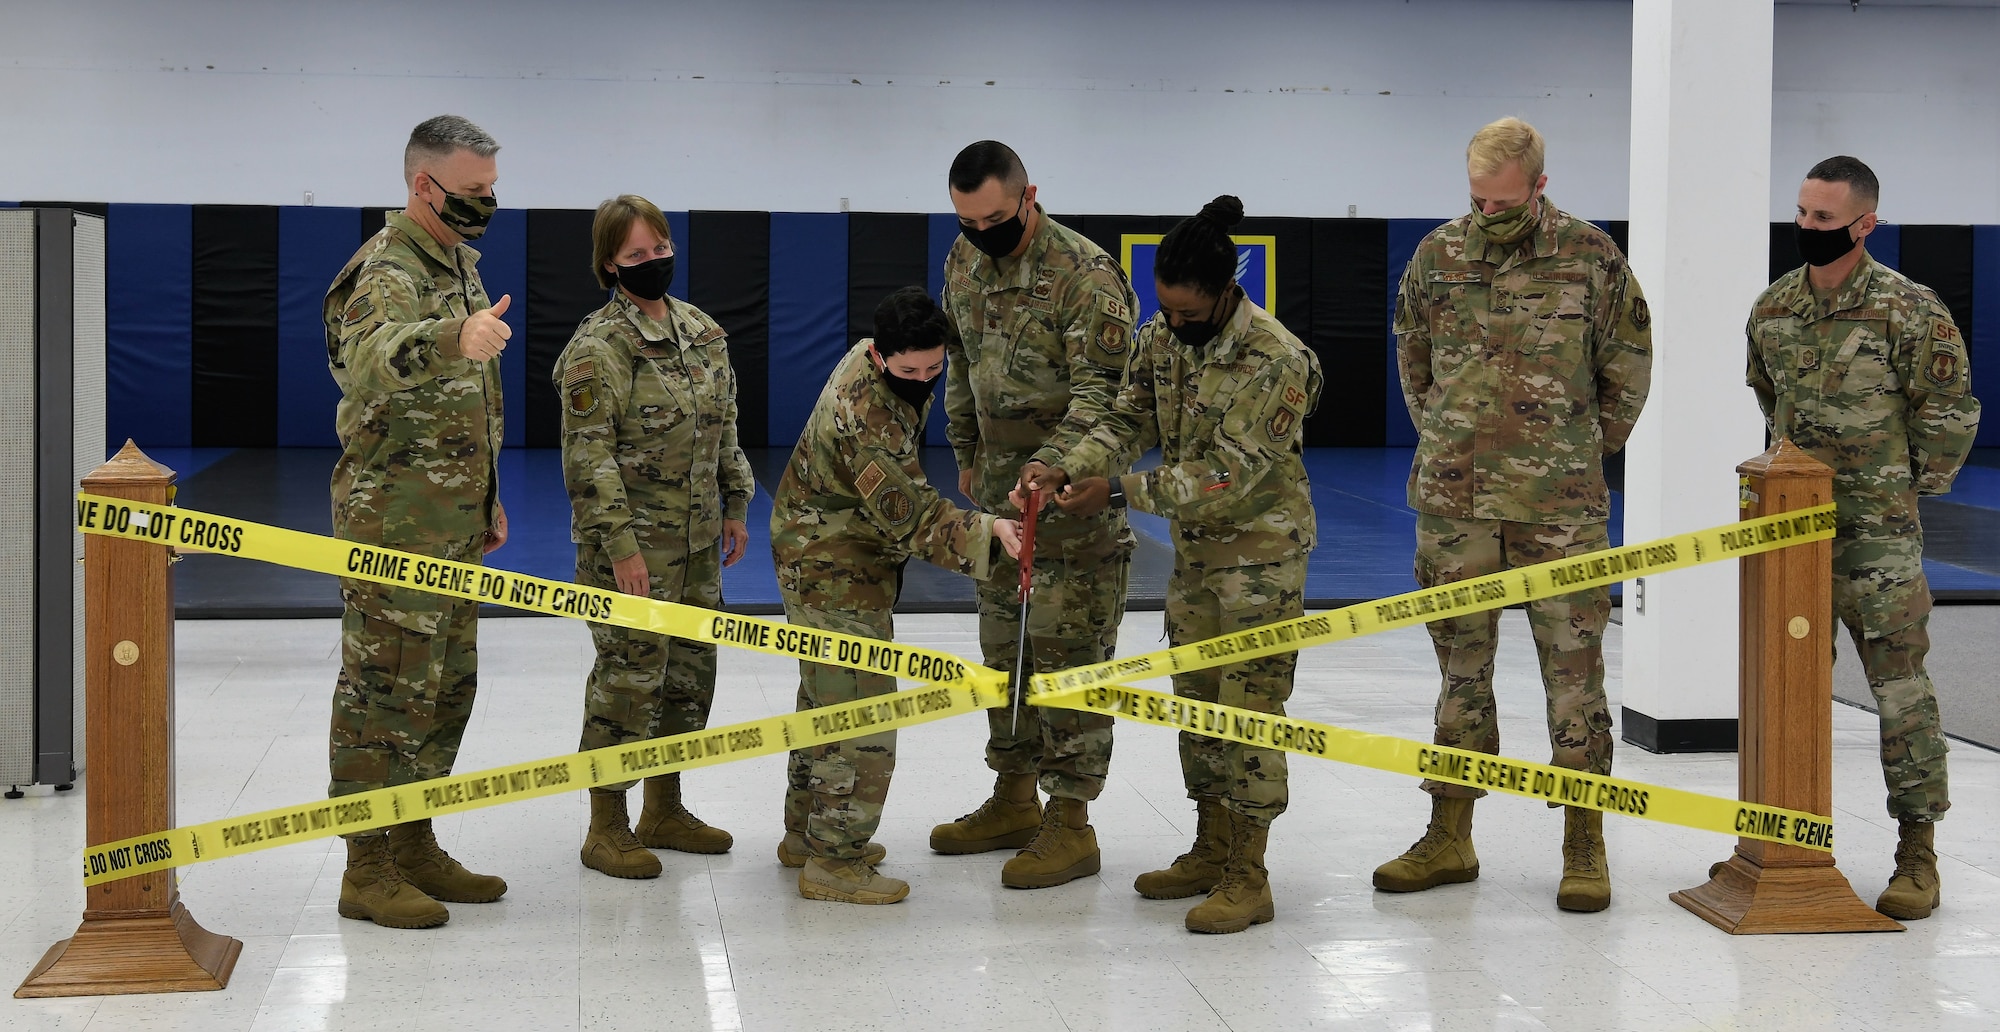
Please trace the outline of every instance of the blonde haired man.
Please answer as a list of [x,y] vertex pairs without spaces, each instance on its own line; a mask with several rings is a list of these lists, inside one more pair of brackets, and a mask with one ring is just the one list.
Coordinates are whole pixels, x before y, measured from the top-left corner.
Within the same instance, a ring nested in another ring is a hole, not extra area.
[[[1419,438],[1407,499],[1418,513],[1415,573],[1421,586],[1431,587],[1606,547],[1609,498],[1602,459],[1623,446],[1643,406],[1650,380],[1650,320],[1646,303],[1617,245],[1597,227],[1560,211],[1544,196],[1543,139],[1528,123],[1508,117],[1478,130],[1466,150],[1472,212],[1438,228],[1420,244],[1401,281],[1395,323],[1402,390]],[[1601,588],[1531,603],[1527,610],[1545,686],[1553,764],[1608,774],[1613,749],[1600,639],[1609,614],[1609,593]],[[1434,741],[1493,754],[1500,747],[1492,681],[1500,613],[1495,611],[1429,623],[1443,678]],[[1479,866],[1470,835],[1473,802],[1483,790],[1426,780],[1433,806],[1428,831],[1409,850],[1373,873],[1378,890],[1405,892],[1476,879]],[[1568,809],[1558,907],[1594,912],[1609,906],[1610,890],[1599,811]]]

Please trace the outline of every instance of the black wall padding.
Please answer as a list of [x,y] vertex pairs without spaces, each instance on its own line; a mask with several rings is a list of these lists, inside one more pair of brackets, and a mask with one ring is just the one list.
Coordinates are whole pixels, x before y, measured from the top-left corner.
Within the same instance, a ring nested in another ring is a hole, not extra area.
[[1774,282],[1780,277],[1804,264],[1796,243],[1796,225],[1792,222],[1772,222],[1770,226],[1769,281]]
[[887,294],[903,286],[926,287],[929,280],[929,216],[925,214],[852,213],[848,219],[847,317],[846,344],[873,335],[873,311]]
[[[769,447],[768,397],[770,341],[769,290],[770,246],[770,217],[768,212],[731,212],[699,211],[689,213],[689,301],[715,319],[728,335],[730,361],[738,382],[738,442],[745,447]],[[795,442],[783,441],[777,444],[788,448]]]
[[1099,245],[1116,260],[1123,262],[1122,236],[1126,234],[1165,234],[1180,220],[1181,216],[1148,216],[1092,215],[1077,216],[1055,215],[1056,221]]
[[1230,231],[1237,236],[1274,236],[1277,241],[1276,311],[1272,313],[1297,337],[1306,341],[1311,330],[1314,274],[1313,220],[1304,218],[1261,218],[1249,217]]
[[1901,249],[1898,271],[1936,292],[1949,311],[1963,338],[1969,341],[1973,337],[1974,289],[1973,226],[1905,225],[1901,227]]
[[198,447],[275,447],[278,442],[278,264],[279,210],[274,206],[196,205],[192,209],[191,384],[191,445]]
[[1325,380],[1316,412],[1306,421],[1306,446],[1383,447],[1387,399],[1384,386],[1390,379],[1387,318],[1383,300],[1389,296],[1387,222],[1379,219],[1320,219],[1312,221],[1312,292],[1308,324],[1287,326],[1310,345],[1318,355]]
[[1629,236],[1629,221],[1619,220],[1594,223],[1610,236],[1621,252],[1629,259],[1630,255]]
[[526,341],[509,341],[509,347],[526,345],[526,399],[507,399],[508,420],[525,419],[525,444],[529,447],[561,447],[561,411],[552,378],[555,363],[583,318],[604,304],[610,295],[598,284],[591,270],[593,209],[530,209],[528,213]]
[[365,207],[361,209],[360,229],[362,242],[371,238],[385,226],[385,216],[388,211],[401,211],[401,208]]

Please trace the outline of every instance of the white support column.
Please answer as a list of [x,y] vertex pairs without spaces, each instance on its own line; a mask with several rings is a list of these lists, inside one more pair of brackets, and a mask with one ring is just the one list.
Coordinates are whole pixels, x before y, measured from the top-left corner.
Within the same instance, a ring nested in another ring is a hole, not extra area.
[[[1763,422],[1745,380],[1745,324],[1752,302],[1768,281],[1772,87],[1773,0],[1634,0],[1633,29],[1629,259],[1652,309],[1654,357],[1651,394],[1627,449],[1624,497],[1625,540],[1631,543],[1737,519],[1737,464],[1764,450]],[[1738,569],[1726,562],[1652,577],[1624,588],[1622,736],[1653,751],[1732,750],[1736,744]]]

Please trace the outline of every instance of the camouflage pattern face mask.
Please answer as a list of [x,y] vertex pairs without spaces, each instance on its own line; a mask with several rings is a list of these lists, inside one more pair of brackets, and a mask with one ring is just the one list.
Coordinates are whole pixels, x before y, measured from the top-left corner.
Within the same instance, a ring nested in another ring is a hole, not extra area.
[[1472,207],[1472,222],[1489,242],[1497,244],[1511,244],[1523,239],[1532,232],[1538,222],[1535,202],[1536,198],[1532,197],[1522,204],[1489,214],[1484,212],[1475,200]]
[[473,240],[482,236],[497,209],[497,198],[492,195],[478,196],[462,195],[450,192],[433,175],[431,184],[445,195],[446,200],[442,209],[432,208],[445,226],[465,240]]

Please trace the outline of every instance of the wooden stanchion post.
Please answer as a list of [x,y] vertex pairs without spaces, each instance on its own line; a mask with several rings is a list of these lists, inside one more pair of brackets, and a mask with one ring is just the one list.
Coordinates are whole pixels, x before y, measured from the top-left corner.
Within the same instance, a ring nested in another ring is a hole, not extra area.
[[[92,535],[85,541],[86,840],[96,845],[175,826],[173,590],[168,550],[158,544]],[[53,946],[13,995],[20,998],[211,990],[225,987],[242,948],[239,940],[204,930],[178,899],[176,872],[170,869],[89,887],[82,921],[74,936]],[[161,505],[169,504],[175,472],[152,462],[130,440],[117,455],[82,480],[89,493]]]
[[[1834,634],[1831,595],[1831,541],[1820,541],[1753,555],[1741,560],[1739,709],[1739,796],[1742,800],[1825,815],[1832,815],[1831,675]],[[1669,894],[1676,903],[1731,934],[1900,931],[1903,926],[1865,905],[1837,868],[1832,852],[1740,837],[1731,858],[1711,867],[1707,884]],[[1737,469],[1744,479],[1744,518],[1766,516],[1831,503],[1833,471],[1785,439]]]

